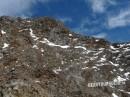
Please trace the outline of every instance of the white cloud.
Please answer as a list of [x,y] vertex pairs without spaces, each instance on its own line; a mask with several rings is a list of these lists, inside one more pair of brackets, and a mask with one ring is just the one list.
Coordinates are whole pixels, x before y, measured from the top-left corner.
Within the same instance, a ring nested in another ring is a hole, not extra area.
[[100,34],[93,35],[93,37],[98,38],[106,38],[107,36],[107,34],[105,33],[98,33]]
[[130,25],[130,9],[126,9],[128,10],[124,10],[120,11],[120,13],[116,15],[112,16],[109,16],[108,19],[108,23],[107,23],[109,28],[123,27],[124,26]]
[[116,4],[115,0],[90,0],[86,0],[87,4],[88,2],[88,1],[92,4],[91,5],[93,12],[100,13],[101,13],[105,12],[107,7],[109,6],[107,5],[115,5]]
[[92,6],[93,11],[96,12],[104,12],[105,11],[105,7],[106,1],[104,0],[91,0]]
[[87,23],[88,25],[89,19],[85,19],[87,18],[83,19],[80,23],[79,26],[72,29],[74,32],[81,33],[86,33],[90,31],[88,28],[87,26],[86,28]]
[[34,4],[37,2],[46,3],[50,1],[51,0],[1,0],[0,3],[0,16],[5,15],[9,15],[13,16],[18,15],[23,15],[29,11],[33,5]]
[[102,22],[100,20],[96,19],[93,19],[86,18],[82,19],[78,26],[74,28],[73,27],[73,31],[81,33],[85,34],[84,33],[88,34],[89,33],[93,34],[97,32],[101,32],[100,31],[103,26]]
[[68,17],[59,17],[58,20],[62,21],[64,23],[72,22],[72,18]]

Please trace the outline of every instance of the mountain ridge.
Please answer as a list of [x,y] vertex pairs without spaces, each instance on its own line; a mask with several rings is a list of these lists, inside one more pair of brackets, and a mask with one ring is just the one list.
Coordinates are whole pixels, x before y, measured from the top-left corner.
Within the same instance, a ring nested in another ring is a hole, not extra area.
[[[130,43],[114,43],[114,44],[103,39],[100,39],[88,36],[82,36],[78,34],[72,32],[65,27],[63,23],[53,19],[46,17],[42,17],[37,19],[30,19],[14,18],[3,16],[5,17],[0,17],[0,28],[1,32],[0,35],[0,93],[1,97],[130,97]],[[122,81],[126,83],[122,85],[113,85],[93,87],[88,87],[88,83],[105,82],[122,82]]]

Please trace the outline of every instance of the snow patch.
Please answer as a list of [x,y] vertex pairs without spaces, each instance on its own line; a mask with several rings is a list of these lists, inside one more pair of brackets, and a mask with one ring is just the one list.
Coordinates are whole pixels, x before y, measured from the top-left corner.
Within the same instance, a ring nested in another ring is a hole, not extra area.
[[108,65],[108,64],[101,63],[99,64],[94,64],[97,66],[101,66]]
[[28,30],[28,29],[22,29],[17,32],[29,31]]
[[128,72],[124,74],[127,78],[130,74],[130,72]]
[[42,54],[44,51],[44,49],[42,47],[41,50]]
[[110,61],[108,62],[112,64],[110,65],[119,66],[119,64],[114,64],[114,63]]
[[31,48],[39,49],[37,45],[33,45],[33,47]]
[[68,35],[71,37],[74,35],[70,34]]
[[62,48],[66,49],[64,48],[69,48],[71,46],[67,45],[63,45],[65,46],[55,44],[55,43],[49,41],[48,39],[44,38],[44,41],[39,41],[42,43],[44,43],[50,46],[55,47],[53,46]]
[[111,45],[110,48],[113,50],[117,50],[117,48],[113,48],[115,47]]
[[4,46],[2,48],[4,49],[10,46],[8,45],[10,44],[5,43],[4,42]]
[[112,93],[112,96],[115,97],[120,97],[118,96],[114,93]]
[[35,83],[40,83],[40,81],[39,80],[35,80]]
[[119,69],[121,72],[125,70],[121,68],[120,68]]
[[60,71],[61,73],[62,69],[59,67],[58,69],[54,69],[53,71],[55,74],[59,74]]
[[63,65],[65,63],[62,59],[61,64]]
[[100,40],[97,39],[94,41],[98,42]]
[[106,60],[106,58],[102,58],[97,62],[105,62]]
[[89,60],[87,60],[82,63],[86,63],[85,64],[89,62]]
[[114,79],[115,83],[116,81],[121,82],[125,81],[127,80],[119,76],[116,76],[118,77]]
[[95,66],[91,67],[94,69],[97,69],[97,67]]
[[6,34],[6,32],[2,30],[1,29],[1,34]]
[[80,49],[87,50],[86,47],[80,46],[76,46],[73,48]]
[[83,67],[82,70],[88,69],[88,67]]
[[129,52],[130,50],[130,48],[125,48],[124,52]]
[[102,51],[106,48],[99,48],[100,51]]
[[30,29],[30,34],[32,38],[34,38],[35,41],[39,39],[37,36],[36,37],[34,33],[33,35],[33,31],[34,30]]
[[94,55],[98,55],[102,53],[103,51],[102,50],[96,53],[94,53]]
[[119,45],[121,49],[123,47],[126,45],[124,44],[121,44]]
[[29,23],[32,21],[27,21]]
[[92,56],[94,57],[90,57],[91,62],[92,61],[97,59],[99,57],[97,56]]
[[130,92],[126,92],[126,93],[130,95]]

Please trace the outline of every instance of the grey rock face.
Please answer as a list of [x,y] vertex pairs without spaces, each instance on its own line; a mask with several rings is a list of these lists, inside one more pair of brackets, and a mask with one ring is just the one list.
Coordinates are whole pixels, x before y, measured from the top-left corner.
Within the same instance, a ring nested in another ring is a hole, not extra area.
[[[26,19],[6,17],[0,17],[0,97],[130,97],[130,43],[123,43],[121,44],[117,43],[113,44],[103,39],[97,39],[92,37],[84,36],[74,33],[70,31],[60,22],[53,19],[47,18],[49,17],[34,19]],[[98,82],[107,82],[116,83],[116,85],[113,85],[89,87],[88,83],[96,83]]]

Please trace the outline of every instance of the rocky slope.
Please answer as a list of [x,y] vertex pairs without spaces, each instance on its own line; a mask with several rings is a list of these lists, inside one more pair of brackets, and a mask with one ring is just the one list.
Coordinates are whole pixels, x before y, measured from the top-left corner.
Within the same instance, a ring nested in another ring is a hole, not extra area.
[[[121,43],[123,44],[117,43],[113,44],[109,42],[102,39],[97,39],[92,37],[84,36],[74,33],[70,31],[60,22],[53,19],[47,17],[35,19],[26,19],[7,17],[0,17],[0,97],[130,97],[130,43]],[[110,84],[105,86],[101,85],[95,86],[89,86],[89,83],[96,83],[99,82],[123,82],[118,85],[114,85]]]

